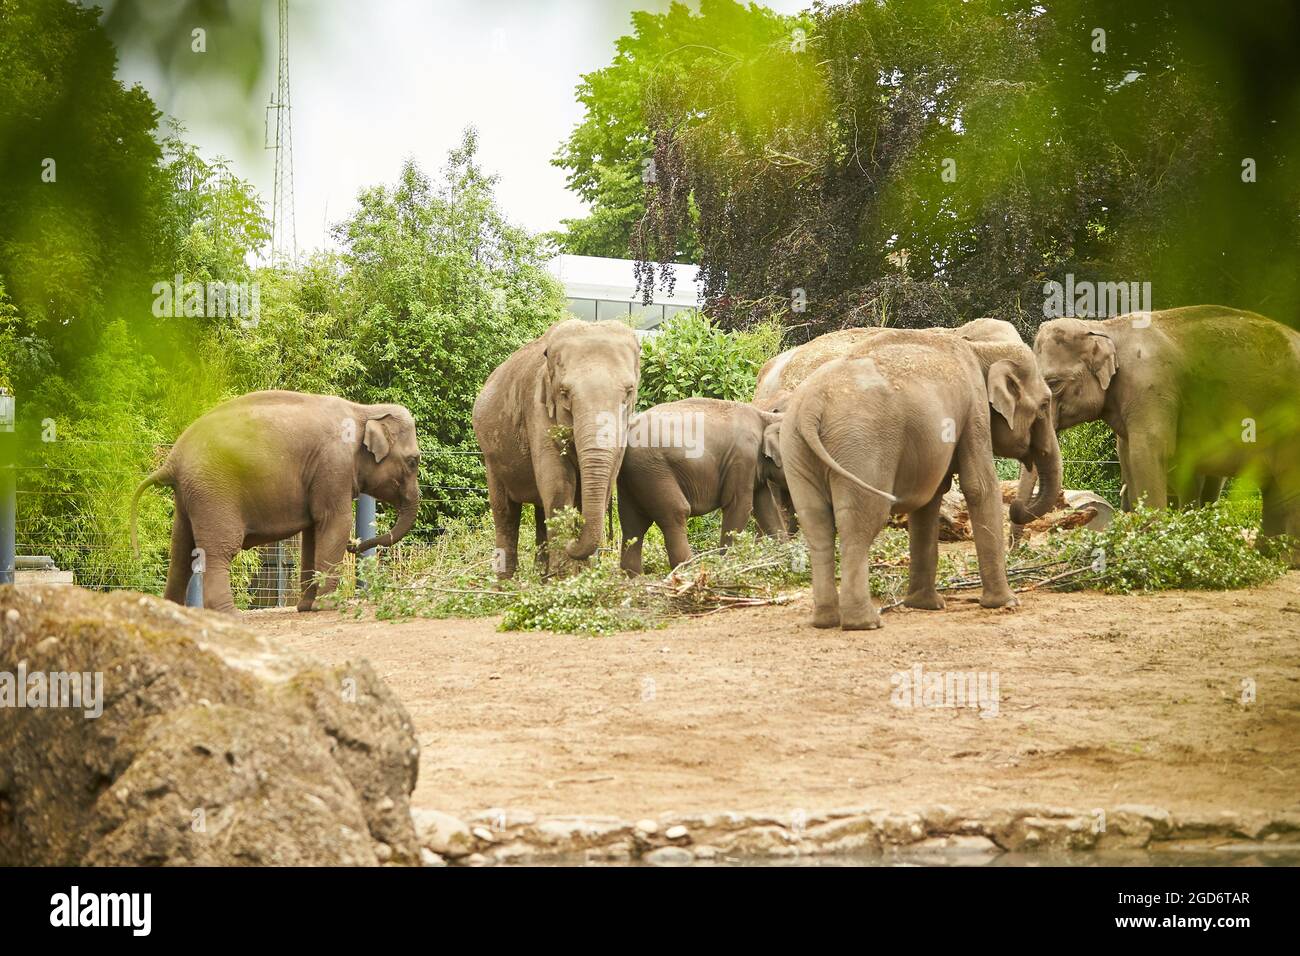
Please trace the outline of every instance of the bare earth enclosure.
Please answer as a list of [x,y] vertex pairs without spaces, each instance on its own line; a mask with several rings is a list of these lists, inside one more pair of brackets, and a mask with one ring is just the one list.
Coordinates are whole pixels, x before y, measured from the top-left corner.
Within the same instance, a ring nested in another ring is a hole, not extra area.
[[[1081,808],[1144,804],[1183,814],[1260,811],[1293,815],[1300,803],[1300,571],[1266,586],[1236,593],[1174,592],[1137,596],[1025,593],[1019,610],[984,611],[971,592],[950,597],[946,612],[891,611],[879,632],[813,630],[807,593],[782,606],[719,613],[656,630],[604,637],[498,632],[496,619],[377,621],[328,612],[267,611],[245,616],[245,625],[330,662],[365,657],[391,686],[414,718],[421,748],[419,780],[412,803],[466,816],[492,808],[546,814],[613,815],[627,820],[672,813],[820,810],[865,805],[903,811],[934,804],[969,809],[1037,804]],[[997,716],[982,716],[977,708],[898,707],[891,678],[918,665],[926,672],[997,673]]]

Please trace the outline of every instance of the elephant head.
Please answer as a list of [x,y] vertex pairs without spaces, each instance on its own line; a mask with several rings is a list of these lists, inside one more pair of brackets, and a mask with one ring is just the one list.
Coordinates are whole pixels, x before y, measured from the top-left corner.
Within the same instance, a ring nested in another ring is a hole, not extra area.
[[783,489],[786,485],[780,448],[780,431],[783,413],[765,413],[761,414],[765,422],[759,460],[759,479],[765,482],[774,482]]
[[1039,478],[1037,493],[1030,496],[1025,486],[1010,508],[1011,522],[1021,525],[1047,514],[1054,505],[1062,487],[1062,463],[1054,425],[1051,393],[1040,374],[1032,353],[1018,341],[971,341],[971,346],[979,358],[984,370],[989,403],[992,444],[995,454],[1019,460],[1027,470],[1036,472]]
[[1061,430],[1102,417],[1107,392],[1118,369],[1116,342],[1099,323],[1073,319],[1058,319],[1043,323],[1035,337],[1034,352],[1039,368],[1054,398],[1056,427]]
[[394,526],[386,533],[347,547],[351,553],[362,553],[378,546],[389,546],[400,540],[411,528],[417,516],[420,500],[419,477],[420,452],[414,418],[407,409],[399,405],[378,405],[365,407],[366,416],[361,423],[361,439],[356,455],[356,484],[360,491],[397,507],[398,513]]
[[583,525],[579,538],[566,545],[566,553],[575,560],[590,557],[603,542],[604,521],[614,483],[626,446],[626,427],[637,400],[640,363],[640,344],[632,330],[619,322],[586,322],[569,319],[546,332],[540,386],[547,417],[558,426],[572,429],[572,450],[579,477]]

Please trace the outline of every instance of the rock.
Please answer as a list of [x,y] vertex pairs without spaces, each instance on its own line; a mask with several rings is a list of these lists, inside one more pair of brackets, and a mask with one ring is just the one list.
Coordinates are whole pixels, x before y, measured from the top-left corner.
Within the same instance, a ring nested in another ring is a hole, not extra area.
[[[0,642],[0,671],[12,672],[26,659],[28,671],[84,672],[89,697],[99,674],[101,715],[85,716],[92,707],[0,708],[0,745],[12,777],[0,799],[0,865],[377,865],[376,844],[387,845],[393,862],[415,863],[419,854],[408,806],[417,771],[408,714],[365,661],[330,667],[286,650],[240,627],[237,620],[129,593],[101,594],[70,586],[36,585],[29,588],[0,587],[4,620],[23,620],[23,629],[8,628]],[[47,639],[58,638],[56,654]]]
[[473,851],[474,843],[471,833],[467,825],[456,817],[431,809],[417,808],[412,811],[412,817],[419,844],[436,854],[451,859],[456,859],[467,856]]
[[381,864],[389,862],[393,856],[392,848],[386,844],[378,841],[374,846],[374,851],[376,858]]
[[666,839],[675,841],[689,838],[689,830],[683,825],[674,825],[665,830],[664,835]]
[[648,836],[652,836],[658,832],[659,827],[658,822],[652,819],[647,818],[637,822],[634,827],[638,832]]
[[691,864],[694,860],[694,855],[690,850],[676,846],[665,846],[651,851],[642,856],[642,861],[655,866],[678,866]]
[[421,847],[420,852],[421,865],[427,867],[445,867],[447,864],[445,859],[441,856],[425,847]]
[[492,862],[485,855],[478,853],[474,853],[463,859],[465,865],[477,867],[486,865]]
[[494,834],[488,828],[481,826],[476,826],[471,831],[473,836],[482,842],[491,843],[495,842]]

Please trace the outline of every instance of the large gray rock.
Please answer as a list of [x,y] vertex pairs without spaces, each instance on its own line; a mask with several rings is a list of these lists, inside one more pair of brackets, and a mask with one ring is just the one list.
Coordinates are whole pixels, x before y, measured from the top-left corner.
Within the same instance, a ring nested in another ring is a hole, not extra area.
[[73,587],[40,586],[27,588],[0,587],[0,674],[67,672],[102,673],[102,716],[88,717],[84,707],[0,707],[0,865],[284,864],[309,865],[419,863],[419,848],[410,818],[409,797],[416,781],[418,750],[408,714],[365,661],[330,667],[284,650],[227,618],[131,593],[105,595]]

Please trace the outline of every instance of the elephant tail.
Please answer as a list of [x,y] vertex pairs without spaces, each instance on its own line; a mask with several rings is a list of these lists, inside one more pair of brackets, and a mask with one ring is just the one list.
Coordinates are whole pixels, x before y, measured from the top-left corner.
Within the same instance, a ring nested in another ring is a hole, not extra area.
[[897,498],[892,494],[874,487],[850,472],[836,461],[822,443],[819,432],[820,413],[810,414],[802,414],[798,426],[800,436],[826,466],[836,473],[866,490],[893,503],[897,502]]
[[152,473],[137,486],[134,492],[130,512],[130,539],[133,555],[138,561],[139,553],[137,534],[137,512],[139,499],[144,491],[151,486],[171,486],[174,479],[167,465],[166,463]]

